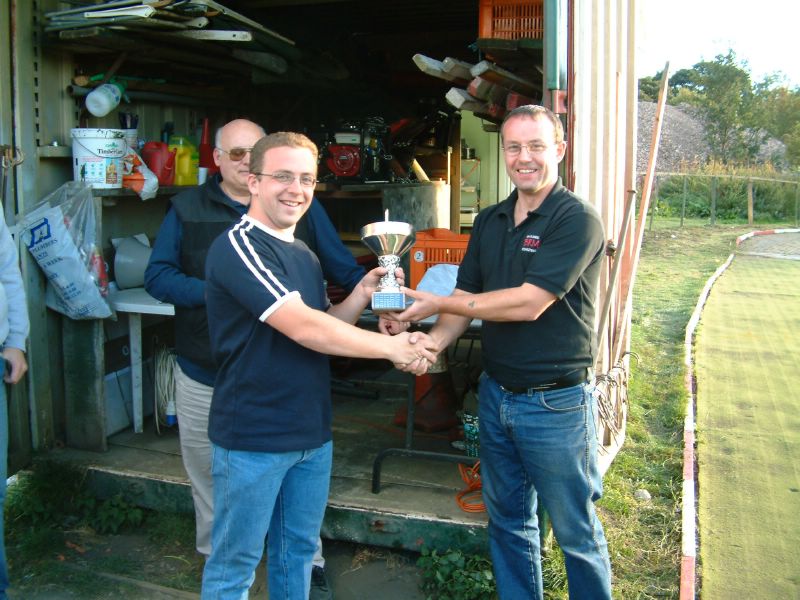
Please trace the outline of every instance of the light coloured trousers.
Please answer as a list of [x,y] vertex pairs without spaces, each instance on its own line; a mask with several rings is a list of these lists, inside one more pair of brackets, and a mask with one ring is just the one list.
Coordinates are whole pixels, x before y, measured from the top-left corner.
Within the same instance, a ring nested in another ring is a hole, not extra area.
[[[208,434],[208,422],[213,388],[189,378],[176,363],[175,371],[176,395],[176,411],[178,420],[180,444],[183,463],[191,484],[196,522],[196,550],[207,557],[211,552],[211,535],[213,520],[213,484],[211,472],[211,459],[212,449]],[[319,539],[313,561],[314,566],[324,567],[325,561],[322,552],[321,538]]]

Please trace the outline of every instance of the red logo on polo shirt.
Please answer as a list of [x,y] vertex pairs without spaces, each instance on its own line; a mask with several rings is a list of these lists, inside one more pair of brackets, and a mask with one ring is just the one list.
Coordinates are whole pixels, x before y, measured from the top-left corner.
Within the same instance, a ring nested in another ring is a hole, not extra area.
[[536,252],[541,245],[541,240],[539,236],[530,234],[525,237],[523,241],[521,250],[524,252]]

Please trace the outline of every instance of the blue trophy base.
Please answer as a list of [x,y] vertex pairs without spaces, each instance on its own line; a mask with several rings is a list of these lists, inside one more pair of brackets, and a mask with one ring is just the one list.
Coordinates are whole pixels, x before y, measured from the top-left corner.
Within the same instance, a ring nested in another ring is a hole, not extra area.
[[402,312],[406,308],[405,299],[405,294],[401,292],[373,292],[371,306],[373,313],[394,312]]

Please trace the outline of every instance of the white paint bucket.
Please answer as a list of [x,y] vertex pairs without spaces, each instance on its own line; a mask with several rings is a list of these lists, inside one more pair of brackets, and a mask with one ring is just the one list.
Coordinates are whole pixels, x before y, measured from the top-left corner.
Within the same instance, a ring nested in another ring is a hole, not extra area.
[[122,188],[123,158],[126,154],[127,146],[125,138],[125,131],[120,129],[102,129],[76,128],[71,130],[73,145],[73,172],[74,180],[86,182],[95,188]]

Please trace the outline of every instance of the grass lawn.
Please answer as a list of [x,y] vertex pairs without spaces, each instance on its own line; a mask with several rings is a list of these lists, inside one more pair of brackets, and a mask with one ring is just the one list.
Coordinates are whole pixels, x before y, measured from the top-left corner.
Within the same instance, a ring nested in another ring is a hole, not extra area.
[[739,597],[768,598],[800,598],[800,574],[795,553],[800,543],[800,477],[797,466],[800,461],[800,398],[796,382],[800,353],[800,261],[739,255],[716,283],[704,310],[696,346],[697,380],[697,420],[701,578],[702,598],[712,600]]

